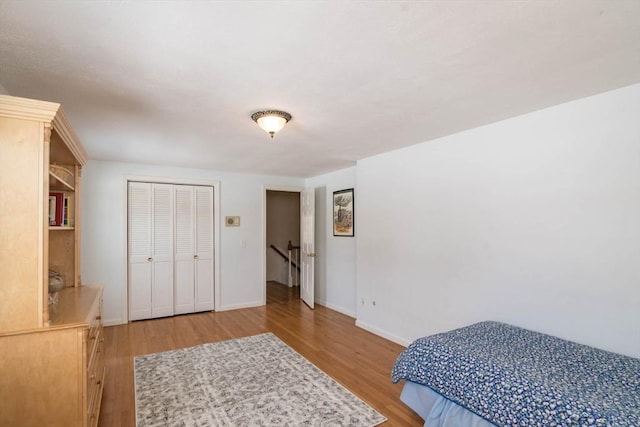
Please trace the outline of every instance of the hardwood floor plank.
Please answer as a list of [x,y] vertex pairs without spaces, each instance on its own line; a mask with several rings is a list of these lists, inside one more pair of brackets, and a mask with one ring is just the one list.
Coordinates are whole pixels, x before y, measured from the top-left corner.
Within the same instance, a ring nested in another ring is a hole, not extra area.
[[171,350],[269,332],[273,333],[307,359],[389,419],[383,426],[422,426],[422,420],[399,400],[402,384],[391,384],[390,375],[394,361],[403,347],[355,326],[355,319],[318,305],[312,311],[299,298],[299,288],[292,288],[270,281],[267,286],[267,306],[220,312],[209,312],[135,322],[105,328],[105,360],[107,369],[99,427],[135,426],[135,398],[133,379],[133,356]]

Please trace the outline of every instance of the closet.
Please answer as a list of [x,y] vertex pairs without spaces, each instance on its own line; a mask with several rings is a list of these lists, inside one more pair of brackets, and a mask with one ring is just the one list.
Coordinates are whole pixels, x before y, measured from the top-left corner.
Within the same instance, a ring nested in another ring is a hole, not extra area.
[[213,187],[137,182],[129,182],[128,187],[129,321],[169,316],[179,314],[214,310],[214,242]]

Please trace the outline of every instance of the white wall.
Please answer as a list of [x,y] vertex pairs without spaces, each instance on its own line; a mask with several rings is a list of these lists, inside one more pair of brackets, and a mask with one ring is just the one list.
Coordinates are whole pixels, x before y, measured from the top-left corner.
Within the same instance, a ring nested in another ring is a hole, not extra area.
[[640,85],[634,85],[359,161],[357,167],[356,218],[358,300],[365,297],[365,305],[358,304],[357,324],[405,344],[418,337],[489,319],[506,322],[640,358]]
[[166,178],[168,182],[185,179],[215,181],[220,181],[220,200],[221,216],[241,215],[241,227],[226,227],[221,223],[220,248],[221,291],[220,293],[220,310],[258,305],[263,304],[265,288],[263,281],[262,208],[264,185],[302,186],[304,180],[293,178],[223,173],[216,171],[97,161],[92,160],[83,168],[82,207],[82,228],[81,256],[82,280],[84,284],[99,283],[104,286],[104,314],[105,324],[118,324],[126,321],[126,187],[125,183],[126,177],[135,176]]
[[[345,169],[319,176],[306,180],[306,186],[315,188],[315,213],[316,217],[315,238],[316,249],[315,270],[315,292],[314,297],[317,303],[348,315],[354,317],[356,313],[356,241],[359,231],[359,223],[355,222],[355,237],[333,237],[332,219],[333,213],[332,206],[333,192],[356,187],[356,167]],[[355,212],[357,216],[358,188],[354,190]]]

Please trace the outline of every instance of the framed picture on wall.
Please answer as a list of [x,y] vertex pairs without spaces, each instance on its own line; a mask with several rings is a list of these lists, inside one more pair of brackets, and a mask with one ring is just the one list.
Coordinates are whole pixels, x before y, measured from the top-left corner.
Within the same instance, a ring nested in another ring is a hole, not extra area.
[[333,236],[339,236],[354,237],[354,189],[352,188],[333,192]]

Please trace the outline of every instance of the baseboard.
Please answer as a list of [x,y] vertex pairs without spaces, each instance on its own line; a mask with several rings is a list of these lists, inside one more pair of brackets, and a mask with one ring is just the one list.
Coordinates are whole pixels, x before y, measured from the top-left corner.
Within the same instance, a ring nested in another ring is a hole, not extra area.
[[254,302],[252,303],[241,304],[233,305],[229,305],[220,307],[216,310],[214,311],[226,311],[240,309],[257,307],[266,305],[262,302]]
[[[249,308],[261,306],[265,304],[258,302],[253,302],[255,303],[242,304],[227,306],[220,307],[217,311],[226,311],[245,308]],[[128,322],[118,318],[116,319],[109,319],[103,321],[103,326],[112,326],[124,324]],[[150,319],[143,319],[146,320],[152,320]],[[183,313],[186,314],[188,313]]]
[[123,322],[122,319],[118,318],[119,319],[114,319],[104,320],[103,322],[103,326],[114,326],[124,324],[128,322]]
[[373,326],[359,320],[356,320],[356,326],[357,326],[374,334],[393,342],[402,346],[406,347],[412,342],[405,339],[392,334],[388,332]]
[[315,304],[317,304],[350,317],[355,319],[356,317],[356,313],[335,305],[328,303],[325,301],[319,300],[315,300]]

